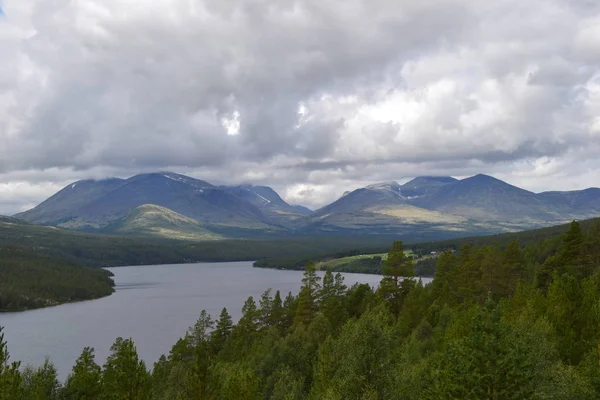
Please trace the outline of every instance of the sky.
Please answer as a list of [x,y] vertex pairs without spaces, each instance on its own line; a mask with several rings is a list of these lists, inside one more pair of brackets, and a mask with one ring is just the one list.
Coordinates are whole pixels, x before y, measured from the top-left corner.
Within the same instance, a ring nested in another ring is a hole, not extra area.
[[217,184],[251,183],[272,185],[288,202],[316,208],[336,199],[346,191],[381,181],[405,181],[418,175],[446,175],[464,177],[483,172],[532,191],[580,189],[600,185],[600,2],[593,0],[176,0],[0,0],[4,13],[0,15],[0,214],[12,214],[32,207],[74,180],[112,176],[125,177],[148,171],[176,171]]

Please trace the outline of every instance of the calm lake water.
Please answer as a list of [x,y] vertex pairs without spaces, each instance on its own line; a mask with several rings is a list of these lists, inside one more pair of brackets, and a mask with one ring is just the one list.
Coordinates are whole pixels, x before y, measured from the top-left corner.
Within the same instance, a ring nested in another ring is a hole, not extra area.
[[[251,262],[216,263],[125,267],[109,269],[115,274],[116,292],[111,296],[97,300],[68,304],[44,309],[0,315],[0,326],[5,326],[5,337],[12,360],[20,360],[25,364],[41,365],[47,355],[55,364],[63,380],[67,375],[85,346],[95,347],[97,363],[103,364],[109,353],[109,348],[117,337],[133,338],[139,353],[149,367],[163,354],[168,353],[171,347],[196,320],[201,310],[205,309],[215,318],[225,306],[236,321],[239,317],[243,303],[248,296],[254,296],[256,301],[266,289],[280,290],[283,298],[289,291],[296,294],[300,288],[302,271],[284,271],[253,268]],[[362,274],[345,274],[345,283],[349,286],[357,282],[378,285],[381,276]]]

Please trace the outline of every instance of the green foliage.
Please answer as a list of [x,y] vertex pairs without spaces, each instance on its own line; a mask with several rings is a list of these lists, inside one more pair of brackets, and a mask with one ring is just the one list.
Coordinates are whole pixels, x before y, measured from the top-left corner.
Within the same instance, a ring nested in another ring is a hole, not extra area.
[[101,398],[102,388],[101,384],[102,376],[101,368],[95,363],[94,348],[85,347],[81,354],[66,381],[63,392],[63,397],[67,400],[85,399],[86,400],[97,400]]
[[119,400],[123,399],[134,400],[144,400],[150,398],[151,387],[150,375],[146,369],[144,361],[140,360],[133,342],[131,339],[125,339],[118,337],[111,347],[112,354],[109,356],[103,368],[102,385],[102,399],[109,400]]
[[389,253],[385,263],[384,277],[381,281],[379,289],[379,294],[388,302],[390,309],[394,315],[398,315],[402,309],[405,298],[415,284],[414,280],[409,278],[414,277],[414,269],[412,260],[407,257],[404,250],[402,241],[395,241]]
[[222,349],[227,340],[231,334],[233,326],[233,321],[226,308],[223,308],[220,314],[219,318],[216,322],[215,327],[211,334],[211,342],[213,347],[213,351],[217,353]]
[[[359,254],[357,249],[369,249],[375,252],[384,252],[390,239],[383,237],[299,237],[279,238],[267,237],[256,239],[237,239],[201,241],[181,240],[151,237],[137,237],[106,235],[97,233],[88,233],[35,225],[16,220],[5,221],[0,218],[0,247],[19,247],[82,265],[94,267],[187,263],[193,262],[246,261],[261,260],[256,265],[276,268],[278,264],[257,265],[268,259],[293,258],[297,260],[333,254]],[[305,264],[295,269],[303,269]],[[252,232],[254,238],[257,232]]]
[[315,398],[324,398],[331,397],[343,399],[362,399],[367,398],[382,399],[389,398],[390,381],[392,377],[392,336],[390,325],[392,318],[387,309],[381,307],[363,314],[358,320],[351,320],[345,325],[337,339],[331,339],[322,346],[319,352],[313,389],[311,396]]
[[215,322],[205,311],[166,356],[160,358],[149,375],[131,340],[117,339],[103,370],[94,363],[93,349],[85,349],[61,390],[51,363],[19,372],[19,363],[9,363],[6,345],[0,336],[0,399],[213,399],[331,400],[336,399],[418,400],[429,399],[529,399],[590,400],[600,398],[600,248],[600,228],[572,225],[564,237],[522,245],[513,241],[502,245],[464,246],[457,252],[447,251],[438,256],[435,280],[427,286],[414,279],[400,279],[411,272],[411,261],[406,259],[400,242],[395,243],[390,254],[387,273],[377,291],[363,283],[347,288],[341,275],[327,271],[321,280],[312,263],[307,266],[298,295],[264,292],[257,303],[251,296],[244,303],[240,320],[235,325],[225,308]]
[[494,306],[491,300],[488,300],[471,322],[471,333],[457,342],[450,344],[445,352],[440,355],[439,366],[433,371],[435,384],[428,392],[428,397],[434,399],[452,399],[456,398],[473,399],[513,399],[517,400],[533,398],[535,392],[533,364],[529,358],[528,349],[523,346],[510,327],[501,322],[500,318],[501,314]]
[[321,278],[317,275],[314,263],[311,263],[306,267],[302,281],[302,285],[298,296],[296,311],[294,319],[294,324],[301,324],[308,325],[317,314],[320,299],[319,295],[321,287],[320,282]]
[[9,362],[10,358],[6,343],[4,339],[3,327],[0,327],[0,400],[6,400],[19,399],[23,394],[23,379],[19,371],[20,362]]
[[30,366],[27,366],[22,373],[24,388],[24,396],[26,399],[37,400],[56,400],[60,398],[59,396],[61,387],[57,377],[57,370],[49,359],[46,359],[43,365],[36,369]]
[[112,274],[106,270],[86,268],[58,259],[39,254],[35,252],[21,248],[9,247],[4,248],[0,247],[0,312],[7,311],[15,311],[38,308],[68,302],[92,299],[110,295],[113,291]]

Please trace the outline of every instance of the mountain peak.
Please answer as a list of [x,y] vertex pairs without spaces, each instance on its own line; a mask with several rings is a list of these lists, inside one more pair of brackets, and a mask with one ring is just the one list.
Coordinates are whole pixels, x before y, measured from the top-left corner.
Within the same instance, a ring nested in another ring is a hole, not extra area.
[[484,174],[480,173],[481,174],[477,174],[469,178],[465,178],[468,179],[487,180],[491,180],[498,181],[500,180],[496,178],[489,175]]
[[208,188],[213,187],[213,185],[205,181],[179,174],[167,171],[158,172],[139,174],[134,176],[128,179],[130,181],[136,181],[148,179],[156,179],[161,180],[166,178],[167,179],[176,182],[189,185],[198,188]]
[[418,176],[413,179],[405,184],[406,185],[417,182],[430,182],[449,183],[457,181],[457,179],[450,176]]
[[524,190],[492,176],[483,174],[479,174],[472,176],[459,181],[461,184],[482,185],[495,185],[509,187],[528,192],[528,191]]
[[400,185],[395,181],[387,181],[383,182],[377,183],[365,187],[365,189],[374,190],[388,190],[396,192],[400,189]]
[[412,197],[418,197],[435,192],[445,185],[453,183],[457,181],[455,178],[447,176],[419,176],[402,185],[402,190],[405,196]]

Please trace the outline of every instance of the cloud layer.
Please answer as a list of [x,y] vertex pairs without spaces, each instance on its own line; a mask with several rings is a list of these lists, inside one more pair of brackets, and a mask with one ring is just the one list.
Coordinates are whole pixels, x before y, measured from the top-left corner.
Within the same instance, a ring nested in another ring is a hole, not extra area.
[[274,186],[290,201],[316,207],[334,199],[347,190],[377,181],[435,174],[462,176],[485,172],[533,190],[570,189],[600,185],[600,8],[597,2],[584,0],[504,0],[489,2],[470,0],[245,0],[103,0],[52,0],[41,4],[33,0],[6,0],[0,20],[0,183],[0,213],[13,213],[40,201],[71,180],[110,175],[129,176],[138,172],[169,169],[219,183],[265,183]]

